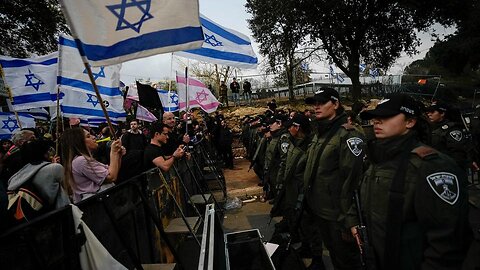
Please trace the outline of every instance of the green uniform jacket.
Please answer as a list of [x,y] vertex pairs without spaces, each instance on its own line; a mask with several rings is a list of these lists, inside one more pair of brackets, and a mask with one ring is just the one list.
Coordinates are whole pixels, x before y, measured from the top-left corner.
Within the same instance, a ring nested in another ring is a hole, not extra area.
[[265,152],[264,173],[266,180],[270,185],[272,189],[276,189],[277,179],[276,181],[278,171],[280,166],[280,158],[281,154],[280,145],[280,138],[283,133],[285,133],[281,130],[279,130],[273,134],[271,139],[267,147]]
[[331,121],[331,125],[343,124],[335,133],[324,149],[323,153],[319,153],[321,146],[330,130],[315,135],[307,151],[307,159],[304,177],[305,191],[305,198],[309,209],[316,215],[331,221],[343,221],[346,213],[350,207],[352,202],[353,192],[357,187],[362,171],[362,164],[364,155],[363,146],[363,134],[354,127],[346,124],[346,114],[341,114]]
[[443,122],[433,125],[432,132],[431,142],[431,146],[437,150],[449,156],[455,160],[458,165],[462,168],[467,168],[470,159],[468,152],[468,141],[463,131],[463,127],[453,122],[443,121]]
[[[386,242],[386,227],[389,199],[389,190],[394,176],[399,168],[399,162],[402,150],[408,145],[416,146],[409,156],[409,161],[406,167],[404,201],[403,212],[400,254],[401,269],[459,269],[465,256],[465,245],[469,244],[471,239],[464,238],[468,229],[467,210],[466,175],[455,163],[452,159],[447,156],[419,143],[414,136],[407,134],[392,141],[375,151],[368,151],[369,158],[373,159],[363,177],[360,192],[362,212],[366,222],[369,240],[376,258],[378,269],[387,269],[384,261]],[[356,206],[353,205],[347,218],[347,226],[356,225]]]
[[308,137],[301,139],[294,139],[293,137],[287,153],[285,170],[283,175],[283,179],[285,188],[285,205],[284,203],[286,209],[293,209],[297,206],[297,202],[299,194],[303,193],[304,182],[304,174],[306,163],[306,151],[311,140],[312,139]]

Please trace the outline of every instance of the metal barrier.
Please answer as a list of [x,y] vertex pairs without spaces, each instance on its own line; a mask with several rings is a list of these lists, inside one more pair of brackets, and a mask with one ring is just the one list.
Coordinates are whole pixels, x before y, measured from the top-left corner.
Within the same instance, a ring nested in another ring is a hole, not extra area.
[[[82,201],[76,205],[83,211],[83,220],[113,257],[129,269],[143,269],[142,264],[177,262],[177,269],[195,269],[191,267],[185,267],[187,260],[197,262],[197,254],[188,253],[185,257],[179,255],[177,251],[178,243],[171,240],[175,237],[167,236],[166,228],[169,223],[177,217],[181,217],[188,230],[187,235],[198,243],[197,251],[199,252],[200,241],[197,237],[196,230],[203,220],[195,204],[191,202],[191,196],[199,192],[206,203],[210,200],[205,197],[203,166],[210,166],[217,180],[223,179],[223,175],[215,165],[207,165],[209,155],[199,145],[191,161],[177,161],[177,165],[186,173],[182,175],[176,169],[162,175],[158,168],[147,171]],[[75,232],[71,207],[69,206],[52,212],[14,228],[0,235],[0,269],[80,269],[78,254],[83,243],[83,234]],[[191,204],[200,222],[192,227],[186,214],[187,201]],[[210,191],[211,198],[215,199]]]

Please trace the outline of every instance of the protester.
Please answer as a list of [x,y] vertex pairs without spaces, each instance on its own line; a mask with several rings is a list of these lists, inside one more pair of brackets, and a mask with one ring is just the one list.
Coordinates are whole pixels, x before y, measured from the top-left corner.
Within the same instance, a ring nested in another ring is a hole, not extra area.
[[3,168],[1,173],[0,178],[4,187],[7,187],[7,182],[10,177],[15,173],[22,168],[22,158],[20,150],[21,146],[32,141],[36,140],[35,134],[32,130],[24,129],[12,135],[12,140],[13,144],[8,150],[4,156],[3,161]]
[[60,139],[61,145],[61,160],[65,170],[65,183],[68,191],[73,193],[73,202],[76,203],[105,189],[112,186],[117,179],[119,170],[121,165],[121,158],[126,152],[119,139],[113,141],[110,147],[110,161],[108,166],[94,159],[92,153],[97,150],[98,144],[93,136],[87,131],[81,128],[73,128],[65,130]]
[[[14,215],[10,218],[14,221],[13,225],[23,221],[27,221],[39,216],[52,210],[71,204],[67,192],[63,189],[64,183],[64,168],[58,163],[50,163],[49,151],[50,147],[47,143],[40,141],[34,141],[21,146],[22,162],[23,167],[8,180],[8,191],[12,193],[8,196],[12,202],[16,195],[20,196],[15,199],[16,204],[10,205],[11,211]],[[27,211],[26,206],[22,205],[18,208],[21,198],[25,199],[30,203],[37,202],[32,211]],[[28,188],[29,192],[25,192],[19,188]]]
[[122,145],[126,148],[127,152],[127,153],[134,150],[139,150],[143,151],[148,144],[148,141],[144,134],[139,130],[139,124],[138,120],[135,119],[130,122],[130,129],[121,137]]
[[[467,206],[468,199],[466,191],[467,181],[465,172],[449,157],[422,143],[430,135],[427,122],[422,116],[417,102],[412,98],[404,94],[390,94],[381,101],[374,110],[364,111],[360,115],[363,120],[373,120],[375,139],[369,142],[368,149],[369,166],[363,177],[360,190],[361,212],[366,223],[368,242],[371,246],[368,250],[367,258],[373,258],[366,262],[375,269],[460,269],[471,239],[468,235]],[[357,214],[358,206],[354,205],[349,213],[347,225],[352,227],[353,236],[357,236],[358,219]]]
[[234,103],[235,106],[239,106],[240,104],[239,96],[240,86],[236,79],[237,78],[233,78],[233,80],[230,85],[230,90],[232,91],[232,95]]
[[166,154],[164,147],[169,139],[170,133],[169,127],[162,123],[153,123],[150,130],[152,137],[149,145],[145,148],[144,155],[144,163],[147,169],[158,167],[164,172],[168,172],[173,165],[175,160],[180,158],[184,156],[185,152],[183,148],[185,145],[179,145],[175,151],[171,154]]
[[228,107],[228,89],[226,84],[225,81],[222,81],[220,87],[220,92],[219,90],[220,96],[220,103],[225,106]]
[[219,134],[217,142],[219,146],[219,148],[218,146],[219,153],[222,157],[226,168],[230,169],[234,169],[234,165],[233,161],[234,161],[232,146],[233,141],[233,137],[232,133],[225,120],[221,120],[219,131]]
[[252,92],[251,83],[247,80],[245,80],[243,84],[243,88],[245,100],[246,100],[248,104],[251,104],[252,100]]

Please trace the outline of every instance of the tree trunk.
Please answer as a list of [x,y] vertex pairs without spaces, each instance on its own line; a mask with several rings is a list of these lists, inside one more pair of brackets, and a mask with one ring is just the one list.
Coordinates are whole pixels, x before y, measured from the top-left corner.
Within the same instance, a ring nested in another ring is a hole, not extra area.
[[350,76],[352,83],[352,97],[354,102],[358,101],[361,97],[361,85],[358,72],[357,73]]
[[293,56],[291,56],[286,67],[286,72],[288,85],[289,99],[290,101],[294,101],[295,99],[294,90],[293,92],[294,86],[294,69],[293,60],[294,62]]

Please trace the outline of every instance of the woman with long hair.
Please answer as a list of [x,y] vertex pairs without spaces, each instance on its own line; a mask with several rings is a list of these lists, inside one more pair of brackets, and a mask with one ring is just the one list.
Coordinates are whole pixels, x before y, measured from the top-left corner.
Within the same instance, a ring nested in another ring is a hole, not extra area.
[[125,153],[125,149],[121,144],[120,140],[113,141],[111,145],[110,156],[110,162],[107,166],[93,158],[92,153],[97,150],[98,146],[94,136],[87,131],[81,128],[66,129],[60,139],[61,147],[61,156],[62,164],[65,169],[65,178],[66,188],[73,196],[74,204],[90,196],[111,186],[117,180],[118,174],[121,164],[121,158]]

